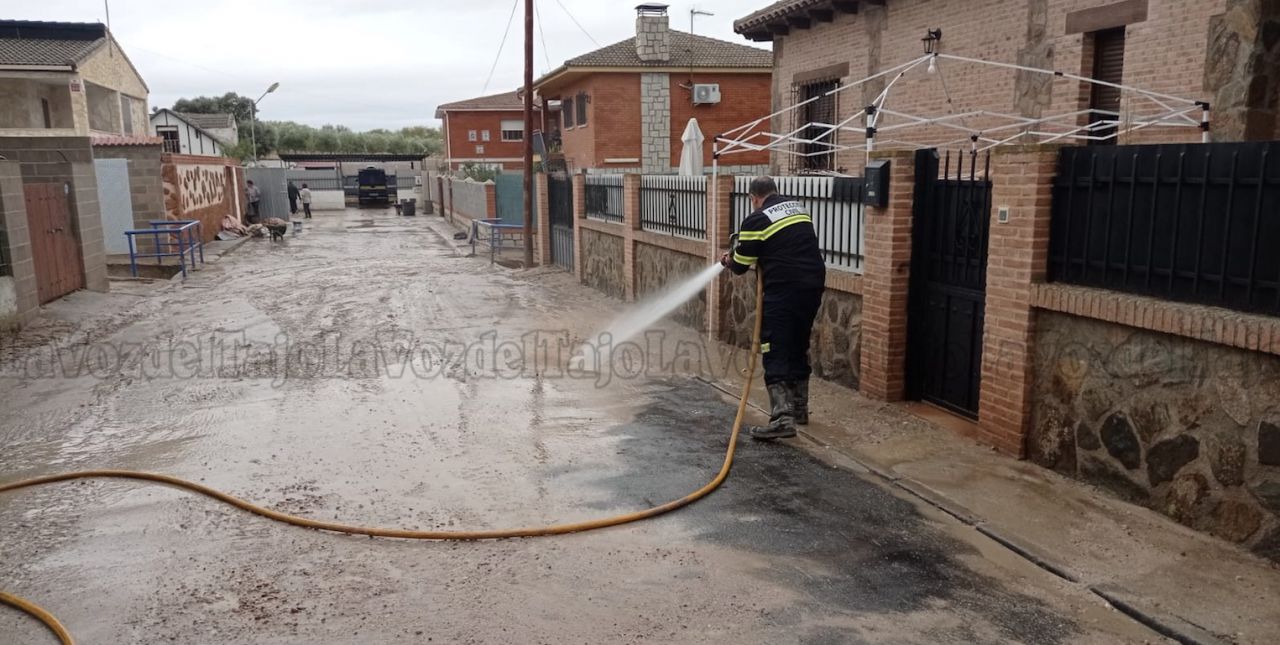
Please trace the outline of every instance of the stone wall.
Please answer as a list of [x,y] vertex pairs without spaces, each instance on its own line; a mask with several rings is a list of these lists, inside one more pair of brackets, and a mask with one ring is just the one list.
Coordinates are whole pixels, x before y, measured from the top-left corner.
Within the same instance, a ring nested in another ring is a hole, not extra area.
[[624,238],[620,235],[612,235],[584,227],[580,232],[581,238],[580,250],[582,283],[613,297],[625,298],[624,253]]
[[[702,257],[690,255],[669,249],[637,242],[635,249],[635,273],[637,300],[642,300],[647,296],[699,273],[708,266],[708,261]],[[695,298],[682,305],[672,314],[672,318],[680,323],[700,330],[706,328],[707,299],[705,290]]]
[[1125,499],[1157,510],[1188,526],[1249,547],[1265,556],[1280,562],[1280,357],[1048,311],[1039,313],[1034,365],[1034,410],[1027,455],[1037,463],[1100,486]]
[[[862,296],[829,287],[826,291],[814,325],[810,347],[810,354],[814,376],[856,389],[859,385],[860,366],[862,345]],[[755,273],[742,276],[727,275],[722,278],[724,286],[720,291],[721,297],[720,309],[722,317],[720,340],[742,348],[750,347],[755,321]]]
[[669,75],[665,73],[642,73],[640,77],[641,87],[640,106],[641,128],[641,164],[644,172],[664,173],[669,171],[672,162],[671,147],[671,92]]

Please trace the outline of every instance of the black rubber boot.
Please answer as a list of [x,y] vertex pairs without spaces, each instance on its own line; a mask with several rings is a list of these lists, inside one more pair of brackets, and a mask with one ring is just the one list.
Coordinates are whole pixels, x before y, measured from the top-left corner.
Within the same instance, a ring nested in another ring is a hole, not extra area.
[[770,440],[795,437],[797,433],[793,413],[791,389],[784,383],[777,383],[768,386],[771,406],[771,416],[770,423],[766,426],[753,426],[748,428],[748,434],[755,440]]
[[808,425],[809,421],[809,381],[806,379],[801,381],[796,381],[791,383],[791,390],[793,397],[793,410],[794,422],[798,425]]

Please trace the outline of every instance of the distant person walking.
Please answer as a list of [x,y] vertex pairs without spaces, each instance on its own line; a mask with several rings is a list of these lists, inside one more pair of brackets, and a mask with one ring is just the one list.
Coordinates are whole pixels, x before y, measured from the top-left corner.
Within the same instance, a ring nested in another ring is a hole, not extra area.
[[288,199],[290,206],[290,215],[296,215],[298,211],[298,200],[300,192],[296,184],[291,180],[287,182]]
[[250,223],[256,223],[260,218],[260,210],[261,192],[251,179],[246,182],[246,195],[249,206],[249,210],[248,214]]
[[312,217],[311,209],[312,199],[312,194],[307,184],[303,183],[299,194],[304,212],[305,219],[311,219]]

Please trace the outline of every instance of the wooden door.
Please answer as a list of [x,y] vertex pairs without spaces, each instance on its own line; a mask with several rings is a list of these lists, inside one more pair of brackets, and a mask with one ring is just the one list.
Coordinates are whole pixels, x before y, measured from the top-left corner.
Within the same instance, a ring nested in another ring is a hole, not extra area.
[[24,185],[25,202],[32,247],[32,252],[39,302],[44,304],[84,287],[83,265],[80,246],[70,212],[67,183],[33,183]]

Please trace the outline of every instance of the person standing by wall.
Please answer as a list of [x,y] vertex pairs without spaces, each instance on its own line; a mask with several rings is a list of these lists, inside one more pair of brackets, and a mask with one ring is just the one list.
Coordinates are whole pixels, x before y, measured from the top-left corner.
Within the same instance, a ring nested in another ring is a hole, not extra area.
[[251,179],[246,182],[246,196],[249,204],[248,217],[250,223],[257,223],[260,218],[260,211],[261,191]]
[[312,201],[312,194],[307,184],[303,183],[299,194],[304,212],[304,219],[312,219],[311,207]]
[[748,428],[748,433],[753,439],[768,440],[797,436],[796,424],[808,424],[809,380],[812,371],[808,355],[812,330],[825,287],[825,265],[810,215],[801,203],[778,195],[774,179],[765,176],[753,179],[748,190],[754,211],[743,222],[736,246],[720,260],[735,274],[741,275],[756,265],[762,274],[764,292],[761,344],[766,384],[770,399],[770,423],[766,426]]
[[291,179],[287,183],[287,192],[291,215],[296,215],[298,211],[298,206],[299,190],[296,184]]

